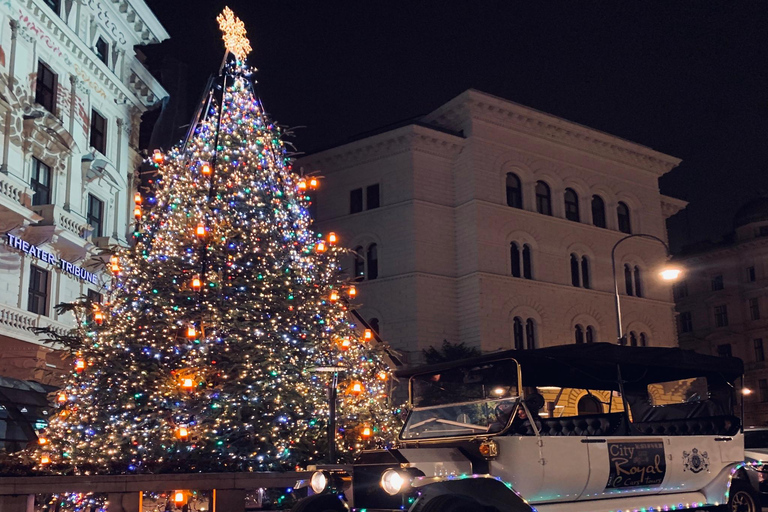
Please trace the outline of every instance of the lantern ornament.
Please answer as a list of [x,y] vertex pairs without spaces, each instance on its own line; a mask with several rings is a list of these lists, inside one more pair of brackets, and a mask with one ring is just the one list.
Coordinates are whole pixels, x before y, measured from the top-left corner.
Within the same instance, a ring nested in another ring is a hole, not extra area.
[[85,369],[86,365],[85,361],[82,359],[77,359],[75,362],[75,370],[79,373],[83,371]]
[[57,401],[61,404],[65,403],[67,401],[67,397],[66,393],[62,392],[60,392],[57,397]]
[[180,506],[184,504],[185,500],[184,492],[182,491],[175,491],[174,494],[174,503],[178,506]]
[[206,232],[205,226],[203,223],[199,223],[196,229],[196,236],[201,237],[205,236]]
[[326,251],[327,248],[325,242],[321,241],[319,241],[316,245],[316,250],[318,253],[322,253]]
[[182,381],[182,387],[187,390],[191,390],[194,386],[194,380],[191,378],[184,378]]
[[318,179],[313,177],[313,178],[310,179],[309,184],[309,185],[311,189],[315,189],[317,188],[319,184],[319,180]]
[[348,338],[343,338],[339,340],[338,344],[340,349],[344,351],[348,350],[351,346],[352,344],[350,339]]
[[192,324],[190,324],[187,329],[186,336],[189,338],[194,338],[197,336],[197,332],[195,326]]
[[142,204],[142,197],[140,193],[138,192],[136,192],[134,196],[134,202],[137,206],[138,205]]
[[302,179],[300,181],[299,179],[297,186],[299,190],[303,191],[307,189],[307,184],[306,180]]
[[177,429],[176,434],[177,438],[183,441],[187,441],[189,436],[189,431],[187,427],[185,426],[181,426]]
[[136,206],[134,209],[134,216],[137,220],[141,218],[142,214],[142,212],[140,206]]
[[196,277],[196,278],[193,279],[191,285],[194,290],[200,290],[202,285],[200,279]]
[[346,392],[348,395],[357,396],[361,395],[365,390],[364,385],[359,381],[352,381],[347,388]]
[[350,286],[348,290],[348,296],[352,298],[354,298],[355,297],[357,293],[356,288],[355,286]]
[[48,439],[44,437],[39,437],[38,440],[38,444],[42,446],[48,443]]
[[203,162],[201,168],[201,173],[206,176],[210,176],[212,173],[212,169],[209,163],[207,162]]
[[363,339],[366,341],[371,341],[373,338],[373,331],[370,329],[365,329],[364,332]]
[[45,454],[41,456],[40,463],[44,465],[49,464],[50,464],[51,461],[50,458],[47,454]]
[[119,260],[117,256],[118,255],[112,255],[110,258],[111,272],[116,273],[120,271]]
[[369,426],[364,426],[361,431],[361,437],[365,439],[370,438],[372,434],[372,428]]
[[93,317],[94,322],[98,325],[102,325],[102,324],[104,320],[104,315],[102,311],[97,307],[95,307],[95,309]]
[[387,372],[382,370],[383,371],[378,372],[377,374],[377,378],[382,381],[386,381],[388,379],[388,375]]
[[330,245],[334,245],[337,243],[338,239],[337,234],[336,236],[335,232],[331,232],[328,236],[328,241]]
[[339,298],[338,292],[335,290],[333,290],[330,295],[330,301],[333,302],[337,301]]
[[155,149],[153,153],[152,159],[154,163],[158,164],[163,162],[164,160],[164,156],[162,152],[158,149]]

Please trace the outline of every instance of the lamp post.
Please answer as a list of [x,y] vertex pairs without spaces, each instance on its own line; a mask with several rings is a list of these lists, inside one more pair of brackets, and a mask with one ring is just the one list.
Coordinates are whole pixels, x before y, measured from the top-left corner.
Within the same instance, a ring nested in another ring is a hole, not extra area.
[[[613,277],[617,333],[617,343],[621,345],[624,344],[624,337],[622,325],[620,299],[616,269],[615,253],[618,246],[623,242],[632,238],[644,238],[657,241],[663,245],[666,251],[668,259],[671,255],[667,243],[657,236],[642,233],[640,234],[631,234],[624,237],[617,241],[614,245],[611,252],[612,268]],[[666,281],[676,281],[682,272],[679,268],[666,268],[658,273],[662,279]]]
[[322,373],[331,373],[331,380],[328,392],[329,404],[329,421],[327,437],[328,437],[328,458],[330,464],[336,464],[336,447],[335,443],[336,433],[336,418],[337,390],[339,379],[339,373],[346,371],[346,367],[314,367],[311,371]]

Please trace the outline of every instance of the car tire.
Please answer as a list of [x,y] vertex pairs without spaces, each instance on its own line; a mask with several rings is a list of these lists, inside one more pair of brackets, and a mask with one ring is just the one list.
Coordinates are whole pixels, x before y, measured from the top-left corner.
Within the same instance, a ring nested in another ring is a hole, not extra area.
[[310,496],[299,501],[291,510],[291,512],[348,512],[349,510],[346,504],[342,502],[336,494],[320,494],[316,495]]
[[419,510],[421,512],[480,512],[487,509],[472,499],[458,494],[438,495],[431,499],[422,506]]
[[733,480],[729,492],[729,498],[726,506],[725,511],[730,512],[760,512],[761,510],[759,495],[748,481],[740,480]]

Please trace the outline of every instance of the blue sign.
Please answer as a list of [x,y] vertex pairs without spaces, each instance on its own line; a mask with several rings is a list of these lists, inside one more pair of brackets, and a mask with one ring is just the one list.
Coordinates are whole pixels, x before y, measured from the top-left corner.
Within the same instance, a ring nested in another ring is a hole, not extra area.
[[62,271],[84,281],[86,281],[95,285],[100,285],[95,274],[84,269],[63,259],[59,259],[54,255],[7,232],[7,244],[11,247],[49,264],[60,267]]

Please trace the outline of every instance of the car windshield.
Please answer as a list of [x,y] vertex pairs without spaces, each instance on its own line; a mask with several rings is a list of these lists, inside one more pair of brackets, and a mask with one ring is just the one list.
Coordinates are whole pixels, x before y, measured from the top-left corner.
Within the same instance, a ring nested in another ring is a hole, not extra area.
[[414,409],[409,416],[401,435],[401,439],[428,439],[458,436],[467,436],[501,431],[508,422],[518,400],[517,396],[509,398],[494,399],[419,408]]
[[744,437],[745,449],[768,448],[768,430],[756,430],[752,431],[748,430],[744,430]]
[[512,358],[472,365],[459,365],[439,371],[430,372],[417,375],[411,378],[411,397],[414,408],[401,435],[401,439],[417,439],[472,435],[489,432],[497,432],[504,427],[518,398],[518,371],[517,364]]

